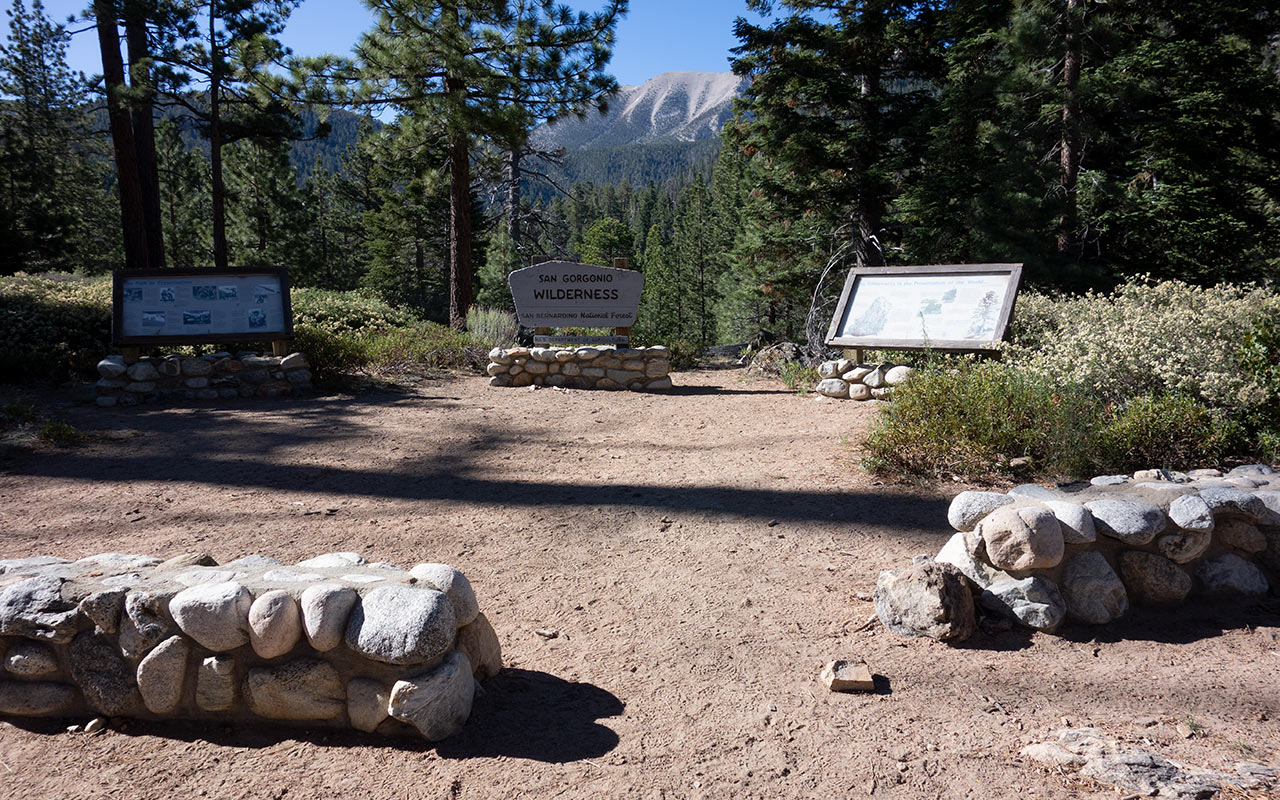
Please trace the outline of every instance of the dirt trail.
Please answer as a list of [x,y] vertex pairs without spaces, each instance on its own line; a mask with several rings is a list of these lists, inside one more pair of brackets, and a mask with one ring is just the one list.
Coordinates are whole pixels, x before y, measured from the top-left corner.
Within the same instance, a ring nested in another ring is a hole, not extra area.
[[[961,648],[898,638],[875,625],[863,630],[877,573],[939,548],[948,535],[944,509],[958,486],[886,486],[858,471],[855,447],[874,413],[873,404],[822,402],[722,370],[678,374],[678,391],[667,395],[489,388],[481,377],[432,382],[403,391],[219,409],[66,409],[73,425],[95,433],[93,443],[66,450],[10,451],[0,465],[0,558],[43,553],[76,557],[109,550],[170,555],[200,549],[224,560],[256,552],[290,561],[340,549],[407,566],[431,559],[453,563],[469,576],[502,641],[508,670],[487,684],[464,734],[437,747],[352,734],[138,723],[93,738],[61,732],[65,723],[0,722],[0,797],[133,798],[863,797],[1114,797],[1114,790],[1047,773],[1016,754],[1064,724],[1093,724],[1126,741],[1148,740],[1173,759],[1217,769],[1247,759],[1280,766],[1280,618],[1256,606],[1233,618],[1214,606],[1138,615],[1100,641],[1086,628],[1057,637],[984,632]],[[825,660],[863,656],[882,679],[876,695],[832,695],[816,679]],[[1190,720],[1197,733],[1185,740],[1174,727]],[[555,628],[559,638],[539,638],[536,628]]]

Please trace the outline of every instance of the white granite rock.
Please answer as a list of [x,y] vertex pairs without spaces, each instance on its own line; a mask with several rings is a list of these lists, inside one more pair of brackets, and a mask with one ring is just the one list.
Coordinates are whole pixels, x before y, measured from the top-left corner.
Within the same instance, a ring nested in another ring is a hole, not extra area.
[[47,644],[26,640],[16,640],[4,655],[4,669],[11,675],[22,678],[35,679],[50,677],[58,672],[58,662],[53,650]]
[[1168,516],[1173,523],[1183,530],[1201,532],[1209,532],[1214,529],[1215,521],[1211,510],[1207,503],[1196,494],[1188,494],[1177,498],[1169,504]]
[[214,652],[229,651],[248,643],[248,616],[253,600],[248,590],[238,582],[228,581],[220,583],[196,585],[180,592],[169,601],[170,614],[181,630],[203,647]]
[[848,398],[851,400],[862,401],[870,399],[876,390],[873,390],[865,385],[860,384],[850,384]]
[[1014,502],[1014,498],[1002,493],[979,491],[964,491],[953,498],[948,511],[948,521],[956,531],[972,531],[980,520],[996,509]]
[[416,564],[410,571],[410,575],[423,584],[446,594],[452,605],[457,627],[462,627],[472,622],[479,612],[478,602],[469,581],[463,573],[450,565],[435,563]]
[[294,566],[305,569],[328,568],[338,568],[363,565],[367,563],[365,558],[354,552],[336,552],[325,554],[299,562]]
[[390,690],[378,681],[364,678],[357,678],[347,682],[346,692],[348,717],[353,727],[364,732],[371,733],[390,716],[389,710]]
[[1073,620],[1087,624],[1106,624],[1125,615],[1129,606],[1127,593],[1122,582],[1103,556],[1098,551],[1086,551],[1078,554],[1068,561],[1062,573],[1062,593],[1066,601],[1068,614]]
[[1267,541],[1257,526],[1241,518],[1235,517],[1228,517],[1219,522],[1214,532],[1214,537],[1220,544],[1242,552],[1249,555],[1255,555],[1264,551],[1267,546]]
[[171,714],[179,708],[183,694],[186,665],[190,650],[189,642],[181,636],[172,636],[152,649],[138,665],[137,674],[137,683],[144,703],[151,712],[158,714]]
[[248,623],[250,643],[255,653],[266,659],[273,659],[288,653],[298,642],[302,634],[302,628],[298,604],[285,590],[278,589],[264,592],[252,604],[248,613]]
[[820,394],[824,396],[840,399],[848,398],[850,384],[838,378],[828,378],[819,382],[815,390]]
[[360,598],[354,587],[327,584],[309,587],[302,594],[300,600],[304,631],[311,646],[318,651],[327,652],[342,642],[350,610]]
[[1044,500],[1043,504],[1058,518],[1065,544],[1086,544],[1096,541],[1096,529],[1092,513],[1081,504],[1058,500]]
[[495,631],[483,613],[479,613],[471,623],[459,629],[456,642],[456,649],[466,655],[476,678],[481,679],[496,676],[502,669],[501,647]]
[[457,628],[451,600],[443,593],[432,589],[421,589],[398,585],[377,587],[371,590],[351,609],[344,638],[349,648],[369,658],[391,664],[425,663],[445,653],[453,644]]
[[1141,545],[1148,544],[1167,527],[1168,519],[1159,508],[1144,503],[1107,498],[1103,498],[1085,503],[1085,507],[1092,513],[1098,532],[1131,545]]
[[1057,586],[1046,578],[1034,576],[1021,579],[1009,579],[993,582],[982,593],[980,602],[987,610],[1013,618],[1026,627],[1045,632],[1053,632],[1062,622],[1066,614],[1066,606]]
[[230,710],[235,704],[236,698],[235,663],[231,656],[218,655],[204,658],[197,670],[196,690],[195,697],[197,706],[203,710],[213,712]]
[[884,375],[884,381],[887,386],[894,387],[901,385],[906,382],[915,371],[913,368],[906,366],[894,366],[886,371]]
[[1154,553],[1135,551],[1121,553],[1118,560],[1121,576],[1130,596],[1135,602],[1146,605],[1168,605],[1182,602],[1191,592],[1193,582],[1190,576],[1170,560]]
[[1205,531],[1180,531],[1164,535],[1157,540],[1157,547],[1162,555],[1177,564],[1185,564],[1197,559],[1206,553],[1212,542],[1212,533]]
[[453,651],[434,669],[396,682],[392,688],[389,704],[389,713],[395,718],[413,725],[430,741],[439,741],[457,733],[469,717],[474,696],[475,685],[471,666],[464,654]]
[[1010,508],[1002,507],[983,518],[975,529],[983,542],[988,563],[999,569],[1014,572],[1051,568],[1060,563],[1064,553],[1064,539],[1061,526],[1054,514],[1046,508],[1036,507]]

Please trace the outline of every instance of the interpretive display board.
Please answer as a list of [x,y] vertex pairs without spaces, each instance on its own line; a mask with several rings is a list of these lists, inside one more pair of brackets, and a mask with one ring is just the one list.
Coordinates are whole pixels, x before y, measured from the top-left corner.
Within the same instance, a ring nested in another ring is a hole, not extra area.
[[522,325],[535,328],[572,327],[631,327],[635,321],[644,283],[643,275],[638,271],[558,261],[550,261],[511,272],[509,281],[519,321]]
[[126,270],[113,272],[113,341],[120,345],[161,344],[187,344],[290,339],[293,331],[288,275],[284,268],[238,267],[223,269],[192,269]]
[[830,346],[849,348],[926,349],[973,351],[994,349],[1004,336],[1013,309],[1020,278],[1022,264],[980,264],[861,268],[850,270],[825,342]]

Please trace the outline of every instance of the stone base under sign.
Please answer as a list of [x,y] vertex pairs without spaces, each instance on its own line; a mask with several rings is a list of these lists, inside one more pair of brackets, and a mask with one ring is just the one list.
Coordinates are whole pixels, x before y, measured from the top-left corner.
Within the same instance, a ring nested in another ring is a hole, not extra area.
[[601,347],[557,348],[495,348],[489,353],[490,363],[487,369],[491,386],[547,386],[582,389],[627,389],[642,391],[672,388],[670,374],[670,352],[666,347],[622,348],[605,346]]
[[109,407],[155,401],[213,401],[252,397],[277,397],[312,388],[312,374],[305,356],[300,352],[281,357],[244,351],[233,355],[225,352],[197,357],[188,357],[174,354],[156,358],[145,357],[133,364],[127,364],[121,355],[108,356],[97,365],[100,379],[95,386],[98,406]]

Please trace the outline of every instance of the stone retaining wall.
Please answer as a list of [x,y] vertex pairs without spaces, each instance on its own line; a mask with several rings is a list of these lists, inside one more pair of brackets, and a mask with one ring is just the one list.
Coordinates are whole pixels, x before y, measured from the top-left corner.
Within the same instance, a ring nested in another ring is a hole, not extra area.
[[922,555],[909,570],[881,572],[875,595],[877,613],[888,628],[902,634],[958,641],[973,633],[976,621],[974,599],[984,614],[1050,633],[1065,621],[1091,625],[1103,625],[1125,616],[1133,605],[1174,606],[1193,596],[1242,597],[1280,593],[1280,473],[1266,465],[1249,465],[1225,473],[1211,468],[1184,473],[1148,469],[1131,475],[1098,476],[1086,483],[1049,488],[1029,483],[1004,492],[966,491],[954,498],[947,516],[956,532],[934,559]]
[[212,401],[251,397],[276,397],[311,388],[312,374],[305,356],[300,352],[281,357],[244,350],[234,355],[224,352],[195,357],[172,354],[157,358],[144,357],[135,363],[127,363],[121,355],[110,355],[98,363],[100,379],[95,386],[98,406],[134,405],[141,402],[187,400]]
[[491,386],[549,386],[582,389],[630,389],[640,391],[673,388],[670,374],[670,353],[666,347],[628,348],[602,346],[573,348],[495,348],[489,353],[490,363],[487,369]]
[[847,358],[823,362],[819,368],[820,381],[814,389],[818,394],[838,399],[867,400],[871,399],[884,400],[891,399],[893,388],[907,381],[913,371],[912,367],[892,365],[888,363],[876,365],[870,364],[855,364]]
[[409,571],[388,563],[370,564],[354,553],[331,553],[290,566],[264,556],[251,556],[220,565],[202,554],[168,559],[109,553],[73,561],[47,557],[0,561],[0,714],[58,718],[89,715],[246,721],[348,727],[386,734],[417,732],[433,742],[456,733],[470,714],[476,679],[491,676],[501,669],[500,645],[463,573],[444,564],[420,564]]

